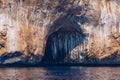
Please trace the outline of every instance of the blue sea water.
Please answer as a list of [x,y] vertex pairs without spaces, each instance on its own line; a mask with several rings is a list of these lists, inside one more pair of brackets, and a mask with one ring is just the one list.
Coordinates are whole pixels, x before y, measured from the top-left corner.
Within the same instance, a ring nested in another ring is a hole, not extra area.
[[59,66],[55,67],[56,66],[52,67],[54,66],[50,67],[36,67],[22,68],[24,67],[20,68],[14,68],[16,67],[8,68],[0,68],[0,80],[120,80],[120,67],[77,67],[79,66],[75,67],[76,66],[72,67],[57,67]]

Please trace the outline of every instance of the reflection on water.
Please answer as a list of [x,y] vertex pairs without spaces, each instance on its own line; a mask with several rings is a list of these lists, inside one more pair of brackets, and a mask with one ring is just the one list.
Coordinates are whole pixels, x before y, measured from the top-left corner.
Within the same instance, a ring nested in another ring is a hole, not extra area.
[[0,80],[120,80],[120,70],[119,72],[120,68],[118,67],[41,67],[37,68],[33,67],[35,68],[0,68]]

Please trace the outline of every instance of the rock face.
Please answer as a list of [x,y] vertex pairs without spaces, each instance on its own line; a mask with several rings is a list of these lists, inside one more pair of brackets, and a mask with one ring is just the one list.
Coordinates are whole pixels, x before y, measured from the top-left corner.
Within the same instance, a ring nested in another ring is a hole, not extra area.
[[120,1],[118,0],[0,0],[0,63],[2,64],[21,63],[30,64],[34,64],[41,63],[41,60],[46,63],[53,62],[62,63],[66,62],[69,63],[73,62],[88,63],[96,63],[105,64],[112,63],[119,64],[120,60],[119,61],[120,49],[120,14]]

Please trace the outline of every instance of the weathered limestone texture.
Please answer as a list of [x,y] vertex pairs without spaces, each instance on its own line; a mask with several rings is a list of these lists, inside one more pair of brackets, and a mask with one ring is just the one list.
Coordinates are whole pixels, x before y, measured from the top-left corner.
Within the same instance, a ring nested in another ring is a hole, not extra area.
[[[15,63],[17,62],[19,63],[34,64],[40,63],[43,57],[48,59],[48,60],[52,58],[55,61],[59,62],[63,61],[68,62],[74,61],[86,63],[94,63],[98,62],[103,63],[118,63],[120,62],[119,58],[120,52],[120,1],[118,0],[0,0],[0,57],[0,63],[3,64]],[[47,52],[48,46],[50,50],[51,51],[48,50]],[[63,58],[58,58],[61,57]]]

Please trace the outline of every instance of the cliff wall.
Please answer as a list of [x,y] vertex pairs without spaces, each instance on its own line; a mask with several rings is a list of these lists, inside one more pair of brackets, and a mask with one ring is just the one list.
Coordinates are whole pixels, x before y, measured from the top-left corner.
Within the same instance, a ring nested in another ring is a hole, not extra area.
[[78,62],[93,62],[96,60],[102,63],[102,59],[104,63],[105,62],[114,62],[112,61],[119,63],[120,41],[120,15],[119,17],[120,11],[120,1],[118,0],[1,0],[0,3],[0,57],[0,63],[3,64],[19,62],[22,63],[28,63],[33,64],[40,63],[43,58],[43,61],[52,60],[59,62],[64,61],[69,62],[73,61]]

